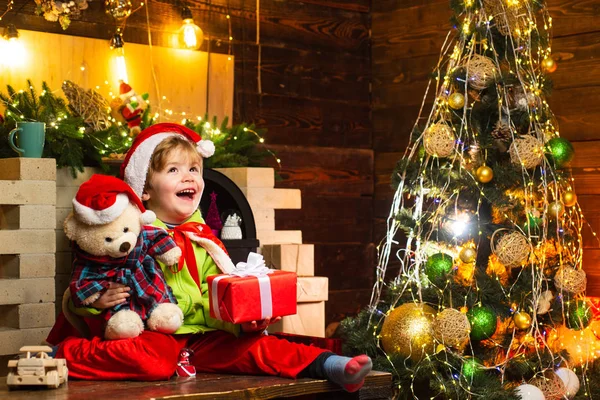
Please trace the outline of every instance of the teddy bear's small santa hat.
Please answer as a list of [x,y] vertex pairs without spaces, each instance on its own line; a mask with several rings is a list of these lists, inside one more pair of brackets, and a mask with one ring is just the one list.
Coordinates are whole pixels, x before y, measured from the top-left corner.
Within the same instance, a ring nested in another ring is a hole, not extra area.
[[141,197],[144,189],[151,158],[155,149],[162,141],[171,136],[177,135],[188,140],[196,145],[196,149],[201,156],[205,158],[212,156],[215,150],[214,144],[211,140],[202,139],[200,135],[187,127],[178,124],[170,123],[158,123],[145,129],[136,137],[121,166],[121,176],[131,187],[136,194]]
[[151,224],[156,218],[154,212],[145,209],[140,199],[134,192],[131,187],[122,180],[118,178],[110,176],[98,174],[94,174],[90,179],[81,185],[73,201],[73,211],[77,219],[82,222],[89,225],[100,225],[107,224],[113,221],[121,215],[130,203],[134,204],[141,212],[141,222],[144,224]]

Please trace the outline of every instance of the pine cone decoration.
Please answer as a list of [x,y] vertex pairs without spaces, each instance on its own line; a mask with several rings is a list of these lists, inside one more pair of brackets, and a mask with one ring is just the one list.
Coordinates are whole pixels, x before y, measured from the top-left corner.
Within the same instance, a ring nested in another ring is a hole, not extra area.
[[512,138],[512,130],[510,126],[506,122],[502,120],[498,120],[495,125],[494,129],[492,130],[491,135],[494,140],[496,147],[502,152],[506,152],[508,149],[508,145]]

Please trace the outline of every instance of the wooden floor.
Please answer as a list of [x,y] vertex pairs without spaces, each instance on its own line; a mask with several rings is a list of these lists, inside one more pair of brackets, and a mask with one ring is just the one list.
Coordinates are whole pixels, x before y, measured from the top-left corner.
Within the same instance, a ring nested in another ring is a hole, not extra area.
[[355,393],[346,393],[337,386],[323,380],[305,379],[294,380],[276,377],[219,375],[215,374],[200,374],[194,378],[174,378],[168,381],[152,382],[116,382],[70,381],[67,386],[62,386],[58,389],[8,390],[4,378],[0,384],[0,399],[22,400],[26,399],[47,400],[80,400],[101,399],[105,400],[170,399],[190,400],[195,399],[257,399],[294,398],[299,400],[318,399],[388,399],[392,397],[391,374],[382,372],[372,372],[366,377],[364,388]]

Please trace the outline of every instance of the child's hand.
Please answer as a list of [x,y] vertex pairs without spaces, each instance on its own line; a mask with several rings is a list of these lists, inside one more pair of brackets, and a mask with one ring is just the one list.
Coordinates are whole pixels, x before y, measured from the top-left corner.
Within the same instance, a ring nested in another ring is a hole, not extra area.
[[109,284],[109,288],[95,301],[91,305],[93,308],[102,309],[110,308],[121,303],[125,302],[130,295],[128,292],[130,291],[130,288],[122,284],[111,282]]
[[277,322],[282,319],[279,316],[272,319],[269,317],[263,320],[247,322],[241,324],[241,330],[248,333],[251,332],[255,332],[264,331],[268,326]]

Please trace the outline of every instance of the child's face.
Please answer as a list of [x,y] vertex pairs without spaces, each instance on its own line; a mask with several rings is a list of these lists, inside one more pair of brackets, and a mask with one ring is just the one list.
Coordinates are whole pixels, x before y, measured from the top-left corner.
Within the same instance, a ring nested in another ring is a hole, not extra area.
[[155,212],[157,218],[166,223],[177,224],[183,223],[197,210],[204,187],[204,182],[202,176],[202,164],[187,156],[182,151],[174,150],[167,156],[165,167],[160,171],[156,171],[152,176],[149,187],[143,194],[142,198],[146,203],[147,208]]

